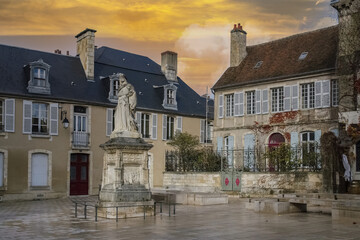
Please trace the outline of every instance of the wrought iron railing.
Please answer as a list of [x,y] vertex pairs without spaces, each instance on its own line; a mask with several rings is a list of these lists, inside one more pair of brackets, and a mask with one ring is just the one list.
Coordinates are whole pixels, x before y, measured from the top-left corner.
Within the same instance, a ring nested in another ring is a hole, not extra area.
[[248,172],[277,172],[300,171],[319,171],[322,167],[320,155],[320,146],[313,144],[305,144],[297,146],[284,145],[276,147],[263,146],[258,148],[222,150],[213,151],[204,155],[199,154],[195,152],[194,153],[182,154],[176,151],[170,151],[166,152],[166,171],[175,171],[179,172],[192,171],[217,171],[229,169]]
[[89,138],[90,134],[85,132],[73,132],[72,135],[72,146],[75,147],[81,147],[85,148],[89,146]]

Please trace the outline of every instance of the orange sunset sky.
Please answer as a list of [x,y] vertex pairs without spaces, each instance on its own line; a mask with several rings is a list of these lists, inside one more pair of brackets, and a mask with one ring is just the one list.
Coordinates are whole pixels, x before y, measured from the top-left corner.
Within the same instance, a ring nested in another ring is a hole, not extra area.
[[0,0],[0,44],[11,45],[51,52],[59,48],[64,54],[68,49],[71,55],[75,55],[76,42],[74,36],[86,28],[96,29],[96,45],[110,47],[147,56],[160,64],[160,53],[166,50],[171,50],[178,53],[178,74],[183,80],[200,94],[204,94],[207,86],[212,87],[229,65],[230,31],[235,23],[241,23],[247,33],[248,46],[277,39],[294,34],[337,24],[337,18],[336,11],[330,7],[330,0],[175,0],[100,0],[96,1],[88,0]]

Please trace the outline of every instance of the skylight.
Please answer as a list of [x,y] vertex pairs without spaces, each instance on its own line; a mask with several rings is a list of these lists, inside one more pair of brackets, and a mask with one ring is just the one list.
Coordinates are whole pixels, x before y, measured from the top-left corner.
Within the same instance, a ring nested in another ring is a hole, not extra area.
[[307,57],[308,53],[309,52],[302,52],[300,56],[299,55],[299,60],[303,60]]
[[261,64],[262,66],[263,61],[259,61],[259,63],[258,61],[254,67],[255,69],[260,68]]

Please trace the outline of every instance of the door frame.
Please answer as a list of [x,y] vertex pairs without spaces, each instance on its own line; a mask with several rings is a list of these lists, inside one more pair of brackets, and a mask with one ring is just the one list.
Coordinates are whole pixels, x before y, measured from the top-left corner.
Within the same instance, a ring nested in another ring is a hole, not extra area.
[[[71,159],[71,155],[74,154],[87,154],[88,156],[88,195],[92,195],[95,193],[92,191],[93,187],[93,152],[91,151],[86,151],[82,150],[84,151],[70,151],[68,152],[67,169],[67,196],[71,196],[70,193],[70,175]],[[102,175],[102,170],[101,173]]]

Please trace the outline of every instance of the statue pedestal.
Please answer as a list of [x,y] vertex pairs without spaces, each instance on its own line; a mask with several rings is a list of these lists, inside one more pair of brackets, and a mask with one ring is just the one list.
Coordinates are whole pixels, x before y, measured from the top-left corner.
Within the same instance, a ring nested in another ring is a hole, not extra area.
[[148,164],[148,150],[153,147],[140,138],[122,137],[115,137],[100,146],[105,150],[103,171],[102,186],[99,196],[99,217],[115,218],[118,210],[118,218],[136,217],[140,217],[153,215],[153,202],[151,199],[151,193],[149,187]]

